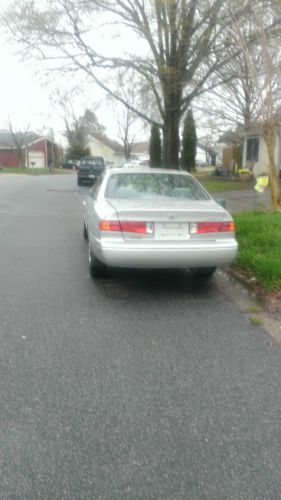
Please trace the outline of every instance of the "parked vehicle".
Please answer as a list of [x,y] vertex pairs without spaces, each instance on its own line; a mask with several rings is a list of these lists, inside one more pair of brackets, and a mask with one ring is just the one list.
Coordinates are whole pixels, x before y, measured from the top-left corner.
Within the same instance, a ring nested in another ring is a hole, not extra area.
[[80,161],[76,159],[68,159],[70,160],[66,160],[61,164],[62,168],[69,169],[75,169],[80,165]]
[[149,167],[149,161],[139,160],[131,160],[133,161],[128,160],[127,162],[123,163],[122,167],[127,168],[134,168],[142,166],[145,166]]
[[105,161],[103,157],[99,156],[86,156],[81,159],[79,167],[77,169],[77,181],[78,185],[82,185],[83,182],[87,182],[93,184],[95,181],[101,174],[105,169]]
[[107,266],[138,268],[190,268],[194,273],[210,276],[218,266],[231,263],[236,256],[237,250],[233,220],[229,213],[212,198],[195,178],[186,172],[160,169],[148,169],[144,167],[134,169],[124,168],[107,170],[90,190],[84,202],[84,237],[89,239],[89,269],[91,277],[99,277],[104,275]]

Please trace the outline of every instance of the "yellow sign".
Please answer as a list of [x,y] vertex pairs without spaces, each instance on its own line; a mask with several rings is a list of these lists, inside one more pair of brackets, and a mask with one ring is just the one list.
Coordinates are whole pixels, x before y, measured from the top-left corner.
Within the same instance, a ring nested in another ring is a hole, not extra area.
[[256,185],[255,186],[256,191],[263,193],[265,189],[268,185],[269,181],[269,177],[265,175],[263,176],[258,176]]

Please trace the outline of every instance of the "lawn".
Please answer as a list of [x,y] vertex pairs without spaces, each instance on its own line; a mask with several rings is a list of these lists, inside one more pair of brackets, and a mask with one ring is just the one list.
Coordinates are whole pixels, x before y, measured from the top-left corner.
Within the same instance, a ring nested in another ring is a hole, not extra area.
[[0,176],[2,172],[3,173],[6,173],[30,175],[44,175],[48,174],[49,175],[58,174],[69,173],[73,171],[71,170],[57,169],[52,169],[49,172],[49,168],[33,168],[35,169],[27,168],[6,167],[1,167],[0,170]]
[[235,267],[244,271],[250,276],[254,276],[258,284],[268,290],[274,290],[281,291],[281,213],[248,212],[235,215],[234,217],[236,225],[236,233],[239,245],[239,254],[235,264]]
[[238,179],[236,180],[223,178],[214,178],[211,176],[207,176],[204,174],[196,174],[194,175],[203,186],[204,186],[207,191],[212,192],[230,191],[237,190],[249,190],[254,188],[255,182],[253,181],[242,181]]

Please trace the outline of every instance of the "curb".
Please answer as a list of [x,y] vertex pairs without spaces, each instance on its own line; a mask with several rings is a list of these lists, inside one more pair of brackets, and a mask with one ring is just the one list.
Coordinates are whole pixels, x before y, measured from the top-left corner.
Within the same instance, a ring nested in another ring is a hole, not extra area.
[[249,277],[240,272],[235,269],[228,267],[229,268],[224,268],[225,272],[246,288],[247,290],[253,294],[255,298],[261,305],[264,308],[265,312],[281,314],[281,292],[269,292],[265,290],[265,289],[258,285],[255,277]]

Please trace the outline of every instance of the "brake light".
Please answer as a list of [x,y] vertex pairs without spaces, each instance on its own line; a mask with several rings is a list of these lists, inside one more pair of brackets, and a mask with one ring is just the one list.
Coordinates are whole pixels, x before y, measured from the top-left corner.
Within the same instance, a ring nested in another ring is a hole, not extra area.
[[234,232],[235,230],[235,223],[232,221],[229,221],[225,222],[205,222],[191,223],[190,226],[190,233],[193,234],[201,234],[217,232]]
[[129,233],[148,234],[153,234],[154,230],[153,223],[140,222],[132,221],[110,221],[104,220],[99,223],[99,229],[103,231],[116,231]]
[[129,232],[143,234],[153,234],[153,225],[152,223],[138,222],[130,222],[132,221],[125,222],[121,221],[123,222],[120,222],[121,228],[123,232]]

